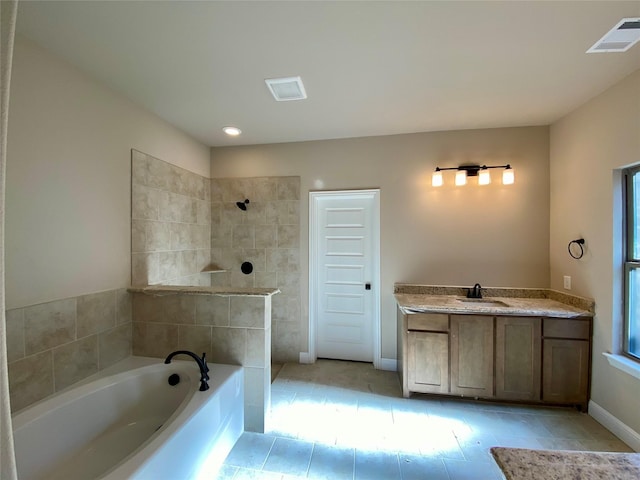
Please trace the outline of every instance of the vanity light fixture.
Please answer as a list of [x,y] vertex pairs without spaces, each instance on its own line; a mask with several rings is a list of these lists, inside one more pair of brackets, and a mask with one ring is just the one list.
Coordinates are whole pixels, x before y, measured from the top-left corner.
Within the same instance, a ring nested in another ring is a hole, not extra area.
[[478,174],[478,184],[481,185],[487,185],[491,183],[491,178],[490,173],[487,167],[486,166],[481,168]]
[[432,186],[437,187],[439,187],[443,185],[443,178],[441,170],[437,167],[432,176]]
[[509,185],[513,184],[515,179],[514,172],[510,165],[509,166],[508,164],[503,172],[502,179],[502,183],[505,185]]
[[458,170],[455,175],[455,185],[458,186],[464,186],[467,182],[467,172],[464,170]]
[[238,136],[241,134],[241,130],[239,128],[232,126],[224,126],[222,130],[226,135],[236,137],[234,136]]
[[478,176],[478,185],[487,185],[491,183],[491,178],[489,169],[503,168],[502,182],[505,186],[513,184],[515,179],[514,172],[510,164],[493,166],[472,164],[470,165],[463,165],[456,167],[442,168],[437,166],[433,173],[432,178],[432,186],[437,187],[444,185],[442,172],[446,170],[455,170],[455,186],[461,186],[467,184],[467,177],[471,177]]

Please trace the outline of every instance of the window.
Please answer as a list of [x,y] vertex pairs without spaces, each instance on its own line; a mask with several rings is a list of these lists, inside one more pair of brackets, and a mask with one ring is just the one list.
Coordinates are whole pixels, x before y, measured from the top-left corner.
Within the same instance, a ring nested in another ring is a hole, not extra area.
[[626,233],[625,278],[625,318],[624,341],[624,353],[640,362],[640,166],[636,166],[625,171],[626,187]]

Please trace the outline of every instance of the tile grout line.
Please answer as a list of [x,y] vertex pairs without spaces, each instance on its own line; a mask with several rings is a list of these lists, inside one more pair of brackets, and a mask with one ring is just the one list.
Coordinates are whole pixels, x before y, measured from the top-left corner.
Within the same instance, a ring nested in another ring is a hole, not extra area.
[[265,471],[264,468],[267,462],[275,444],[275,442],[277,438],[278,437],[274,436],[270,446],[269,451],[266,456],[265,459],[260,467],[259,471]]

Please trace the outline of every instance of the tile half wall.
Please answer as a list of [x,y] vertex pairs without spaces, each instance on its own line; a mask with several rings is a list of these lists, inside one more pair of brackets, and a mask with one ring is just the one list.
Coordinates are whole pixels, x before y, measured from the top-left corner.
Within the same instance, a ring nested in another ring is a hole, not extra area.
[[244,366],[245,412],[245,429],[249,431],[265,432],[270,407],[271,365],[271,296],[251,296],[245,295],[231,296],[176,294],[161,296],[133,293],[133,355],[163,358],[173,351],[188,350],[198,354],[206,353],[209,362]]
[[132,305],[131,294],[125,289],[116,289],[48,302],[6,311],[7,327],[7,347],[11,406],[14,413],[93,374],[131,355],[132,347]]

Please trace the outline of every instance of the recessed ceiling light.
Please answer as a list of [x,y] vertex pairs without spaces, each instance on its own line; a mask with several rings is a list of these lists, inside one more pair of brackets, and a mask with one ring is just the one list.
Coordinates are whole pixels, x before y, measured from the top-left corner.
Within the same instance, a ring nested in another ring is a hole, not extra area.
[[231,126],[226,126],[222,129],[225,134],[226,134],[230,136],[237,136],[241,134],[241,130],[239,128]]

